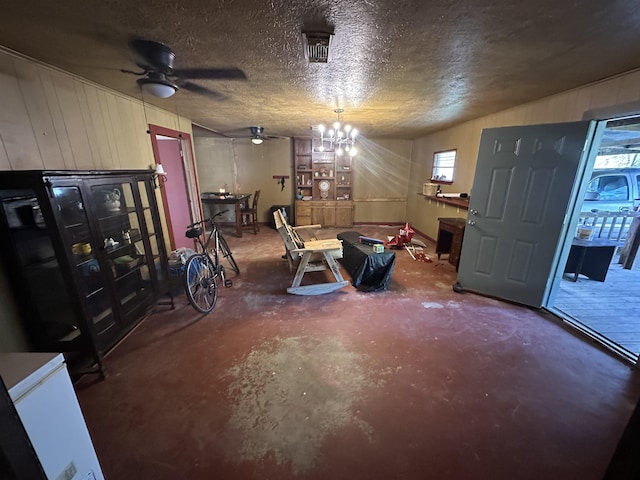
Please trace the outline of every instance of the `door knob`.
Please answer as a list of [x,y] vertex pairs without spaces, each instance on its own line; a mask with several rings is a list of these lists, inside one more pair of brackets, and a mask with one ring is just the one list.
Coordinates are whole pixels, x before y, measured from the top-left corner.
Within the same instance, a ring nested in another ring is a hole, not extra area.
[[472,209],[469,211],[471,214],[472,215],[477,215],[478,213],[478,211],[474,209]]
[[473,226],[476,224],[475,220],[468,220],[467,223],[468,225]]

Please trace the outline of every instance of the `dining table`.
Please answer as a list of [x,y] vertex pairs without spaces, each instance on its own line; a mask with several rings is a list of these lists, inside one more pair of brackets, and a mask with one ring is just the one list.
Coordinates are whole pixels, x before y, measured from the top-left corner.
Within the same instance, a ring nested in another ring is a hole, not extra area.
[[201,200],[204,205],[234,205],[235,213],[235,220],[236,234],[238,237],[242,237],[242,220],[241,209],[244,204],[248,204],[251,194],[245,194],[239,193],[235,194],[222,192],[206,192],[201,194]]

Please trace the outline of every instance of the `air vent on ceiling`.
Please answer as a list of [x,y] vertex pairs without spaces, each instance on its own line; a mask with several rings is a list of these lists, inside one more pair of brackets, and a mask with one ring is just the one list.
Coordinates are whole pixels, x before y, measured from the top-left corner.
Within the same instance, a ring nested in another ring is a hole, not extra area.
[[330,59],[330,47],[333,34],[329,32],[307,31],[303,31],[303,41],[305,57],[310,63],[327,63]]

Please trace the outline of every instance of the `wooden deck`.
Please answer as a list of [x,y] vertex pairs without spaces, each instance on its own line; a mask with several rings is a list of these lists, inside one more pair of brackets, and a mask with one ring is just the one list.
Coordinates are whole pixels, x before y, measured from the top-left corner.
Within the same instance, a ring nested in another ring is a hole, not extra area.
[[572,281],[573,275],[565,274],[555,299],[554,307],[560,310],[587,327],[597,332],[618,346],[629,352],[631,357],[637,357],[640,353],[640,264],[638,260],[632,270],[625,270],[617,263],[619,255],[615,255],[609,267],[605,282],[591,280],[584,276],[580,275],[576,283]]

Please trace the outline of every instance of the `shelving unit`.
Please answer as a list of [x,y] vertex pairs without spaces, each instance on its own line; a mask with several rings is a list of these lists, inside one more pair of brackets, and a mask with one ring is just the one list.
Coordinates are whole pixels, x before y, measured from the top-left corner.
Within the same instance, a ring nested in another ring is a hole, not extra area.
[[294,155],[295,159],[294,164],[296,176],[296,209],[295,213],[296,225],[321,224],[325,226],[352,226],[353,219],[352,185],[353,159],[347,154],[338,157],[334,151],[320,151],[319,139],[305,138],[296,138],[294,143],[295,151]]
[[40,171],[4,172],[0,184],[0,221],[2,249],[9,270],[17,273],[11,282],[24,327],[35,351],[63,351],[73,372],[93,371],[104,375],[102,356],[143,319],[158,298],[168,290],[168,266],[151,171]]
[[301,138],[295,138],[294,142],[295,156],[296,191],[306,197],[313,197],[313,192],[312,144],[311,139]]

